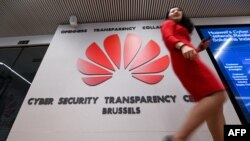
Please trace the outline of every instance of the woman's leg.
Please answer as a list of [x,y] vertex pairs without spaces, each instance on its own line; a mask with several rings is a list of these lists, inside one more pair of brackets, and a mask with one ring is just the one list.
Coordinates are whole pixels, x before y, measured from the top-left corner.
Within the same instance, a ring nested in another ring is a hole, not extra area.
[[216,113],[211,115],[211,116],[207,118],[206,123],[207,121],[207,125],[210,131],[214,141],[224,141],[224,126],[226,122],[225,123],[225,119],[223,111],[223,105],[221,105],[218,109]]
[[193,131],[199,127],[202,123],[210,117],[211,119],[212,115],[216,115],[218,111],[218,107],[222,107],[222,106],[226,99],[226,96],[224,91],[220,91],[215,93],[210,96],[206,97],[202,99],[194,106],[184,123],[181,127],[179,131],[177,131],[175,135],[173,137],[174,141],[185,141]]

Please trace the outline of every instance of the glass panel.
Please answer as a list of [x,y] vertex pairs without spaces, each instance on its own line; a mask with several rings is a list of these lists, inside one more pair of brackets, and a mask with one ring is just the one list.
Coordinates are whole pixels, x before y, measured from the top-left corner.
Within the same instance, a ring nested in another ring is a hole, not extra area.
[[[30,86],[28,82],[32,82],[43,58],[43,57],[47,50],[48,46],[37,46],[39,47],[5,48],[0,48],[0,141],[5,141],[7,137],[14,122],[18,112],[26,95]],[[26,79],[27,81],[23,80]]]

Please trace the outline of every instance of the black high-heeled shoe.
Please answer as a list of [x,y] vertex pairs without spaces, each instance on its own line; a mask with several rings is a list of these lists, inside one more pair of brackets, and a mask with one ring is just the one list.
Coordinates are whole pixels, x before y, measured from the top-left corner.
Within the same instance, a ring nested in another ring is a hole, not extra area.
[[170,135],[168,135],[164,137],[163,140],[164,141],[174,141],[172,136]]

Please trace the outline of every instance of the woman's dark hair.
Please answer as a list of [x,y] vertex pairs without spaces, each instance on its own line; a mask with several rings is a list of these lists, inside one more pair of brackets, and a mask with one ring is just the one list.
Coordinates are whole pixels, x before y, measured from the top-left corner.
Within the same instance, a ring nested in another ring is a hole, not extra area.
[[[189,17],[185,16],[185,15],[182,9],[180,8],[179,8],[183,13],[183,17],[182,18],[178,23],[186,28],[187,28],[188,32],[191,33],[192,33],[193,29],[194,29],[194,25],[190,19]],[[170,11],[169,9],[167,12],[166,19],[169,19],[169,16],[168,18]]]

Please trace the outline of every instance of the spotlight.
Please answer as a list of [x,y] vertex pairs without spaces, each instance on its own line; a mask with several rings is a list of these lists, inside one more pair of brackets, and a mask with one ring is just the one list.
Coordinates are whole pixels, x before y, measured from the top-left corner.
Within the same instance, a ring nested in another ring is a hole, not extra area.
[[70,17],[69,22],[72,27],[76,28],[78,25],[77,21],[77,17],[73,15],[71,16]]

